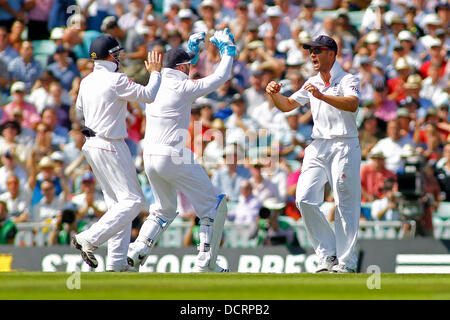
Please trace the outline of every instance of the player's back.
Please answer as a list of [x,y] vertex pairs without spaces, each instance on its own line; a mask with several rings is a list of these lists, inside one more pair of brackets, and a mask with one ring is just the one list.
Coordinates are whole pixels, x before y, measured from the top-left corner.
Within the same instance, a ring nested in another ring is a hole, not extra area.
[[77,101],[77,108],[83,112],[86,126],[93,130],[97,135],[108,138],[113,139],[125,138],[127,136],[126,123],[126,100],[119,97],[116,91],[116,85],[124,75],[120,73],[116,73],[109,70],[107,64],[96,62],[94,70],[81,81],[79,94]]

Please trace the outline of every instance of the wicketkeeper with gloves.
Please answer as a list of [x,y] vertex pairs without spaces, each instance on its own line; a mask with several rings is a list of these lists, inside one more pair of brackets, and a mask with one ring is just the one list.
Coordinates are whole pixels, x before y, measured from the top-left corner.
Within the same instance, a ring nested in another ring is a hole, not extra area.
[[237,53],[233,35],[227,29],[215,32],[209,41],[220,50],[221,60],[214,73],[204,78],[191,80],[189,74],[191,64],[198,60],[199,46],[205,37],[204,33],[193,34],[189,39],[187,52],[179,48],[170,50],[164,55],[161,85],[154,102],[146,106],[146,131],[144,141],[144,165],[156,202],[150,206],[150,214],[143,224],[135,242],[130,244],[128,255],[128,264],[135,267],[144,263],[161,234],[177,216],[177,190],[181,191],[193,205],[200,220],[200,242],[193,272],[227,272],[228,270],[217,265],[216,260],[227,212],[227,205],[224,195],[217,195],[207,173],[199,164],[195,163],[192,151],[185,147],[188,134],[192,104],[196,99],[217,89],[230,78],[234,58]]

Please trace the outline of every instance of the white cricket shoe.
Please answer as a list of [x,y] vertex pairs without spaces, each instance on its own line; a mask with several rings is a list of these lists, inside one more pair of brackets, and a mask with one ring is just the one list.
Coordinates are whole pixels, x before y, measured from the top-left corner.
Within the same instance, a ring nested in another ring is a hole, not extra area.
[[97,268],[98,264],[98,262],[95,257],[93,253],[97,248],[98,247],[94,246],[86,240],[82,238],[78,235],[74,235],[72,238],[72,246],[79,250],[81,250],[81,255],[83,260],[92,268]]
[[138,272],[138,270],[134,267],[127,265],[125,266],[107,266],[105,271],[108,272]]
[[333,267],[334,266],[338,264],[338,260],[336,256],[325,256],[321,258],[320,257],[315,273],[327,272],[331,272],[331,271]]
[[197,273],[201,273],[212,272],[216,273],[223,272],[230,272],[230,269],[227,269],[220,267],[217,263],[213,266],[215,267],[203,266],[199,266],[196,264],[192,270],[192,272]]
[[136,242],[130,243],[127,255],[127,261],[129,266],[136,268],[140,265],[144,264],[151,251],[151,247],[149,246],[145,243],[141,241],[134,241]]
[[342,264],[339,264],[332,267],[331,272],[336,273],[356,273],[356,271],[355,269],[349,268]]

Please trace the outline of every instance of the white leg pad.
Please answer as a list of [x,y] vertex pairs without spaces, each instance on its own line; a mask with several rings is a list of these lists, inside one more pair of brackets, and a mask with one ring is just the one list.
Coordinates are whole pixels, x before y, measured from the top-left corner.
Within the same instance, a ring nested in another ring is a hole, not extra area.
[[218,203],[216,207],[216,216],[214,220],[213,228],[213,232],[212,239],[210,245],[211,258],[209,266],[211,270],[215,269],[216,262],[219,249],[223,233],[225,221],[226,221],[227,213],[228,212],[227,207],[226,196],[222,193],[219,197]]

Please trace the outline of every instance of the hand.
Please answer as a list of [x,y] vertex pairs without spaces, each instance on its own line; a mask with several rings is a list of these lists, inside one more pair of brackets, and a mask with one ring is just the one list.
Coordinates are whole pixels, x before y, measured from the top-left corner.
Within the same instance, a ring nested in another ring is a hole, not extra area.
[[304,86],[306,87],[304,89],[311,93],[313,96],[319,99],[321,99],[323,95],[319,90],[318,88],[313,85],[309,83],[308,84]]
[[162,68],[162,54],[156,51],[152,51],[151,53],[148,53],[148,57],[147,61],[144,61],[146,69],[150,73],[154,71],[156,71],[160,72]]
[[212,37],[210,38],[210,42],[214,44],[219,50],[220,52],[221,57],[225,54],[226,54],[230,56],[236,56],[236,48],[235,44],[234,37],[230,32],[228,28],[224,28],[226,29],[216,31]]
[[274,81],[271,81],[266,87],[266,93],[270,95],[273,95],[279,93],[281,89],[282,86],[283,85]]
[[196,54],[196,56],[191,60],[191,64],[195,65],[197,63],[199,56],[200,49],[200,45],[205,39],[205,32],[199,32],[194,34],[193,34],[189,37],[188,44],[188,52],[191,52]]

